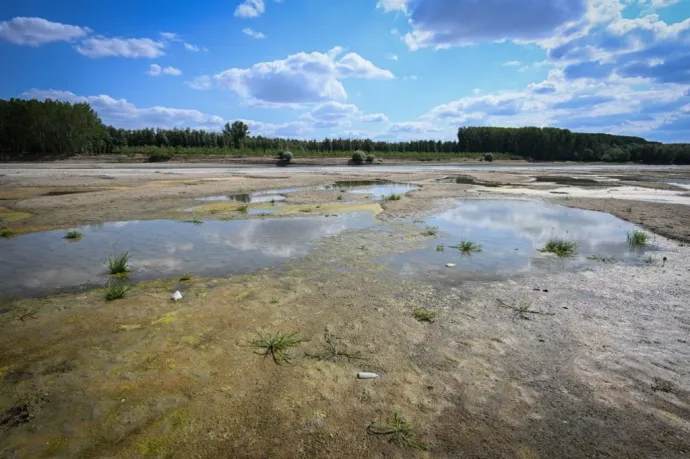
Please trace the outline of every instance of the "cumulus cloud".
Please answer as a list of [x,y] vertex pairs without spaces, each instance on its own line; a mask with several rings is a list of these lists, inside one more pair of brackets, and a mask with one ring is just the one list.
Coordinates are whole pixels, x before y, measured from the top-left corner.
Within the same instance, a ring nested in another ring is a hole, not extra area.
[[407,0],[378,0],[376,8],[385,10],[383,12],[399,11],[405,13],[407,12]]
[[379,68],[369,61],[354,53],[350,53],[338,59],[344,50],[337,46],[326,53],[313,52],[309,53],[302,52],[289,56],[283,60],[259,63],[245,69],[235,68],[229,69],[213,76],[202,75],[187,83],[193,89],[205,89],[216,87],[233,91],[247,102],[257,105],[277,107],[297,107],[303,104],[312,104],[330,101],[342,101],[348,97],[341,80],[350,78],[369,79],[390,79],[395,77],[390,71]]
[[248,18],[252,18],[257,17],[264,13],[265,9],[264,0],[246,0],[238,5],[235,10],[234,15],[237,17]]
[[302,119],[310,122],[314,128],[331,128],[341,126],[349,126],[354,118],[359,114],[359,110],[355,105],[349,104],[343,104],[335,101],[331,101],[319,105],[315,107],[310,111],[301,116]]
[[245,34],[253,38],[258,39],[264,39],[267,37],[263,33],[255,31],[251,28],[245,28],[241,31]]
[[386,58],[394,61],[398,61],[399,58],[398,55],[394,54],[388,54],[386,57]]
[[372,123],[387,123],[388,119],[386,115],[381,113],[378,113],[374,114],[363,115],[362,120],[363,122]]
[[79,53],[92,58],[111,57],[120,56],[118,57],[137,58],[141,57],[148,58],[154,58],[159,57],[165,54],[164,49],[167,44],[163,41],[159,41],[146,38],[108,38],[100,36],[83,40],[76,48]]
[[174,76],[178,76],[182,74],[181,70],[174,67],[170,66],[163,68],[157,64],[151,64],[148,69],[146,73],[151,76],[169,75]]
[[4,40],[17,45],[23,45],[36,47],[45,44],[60,41],[69,41],[83,37],[93,31],[87,27],[83,27],[53,22],[47,20],[42,18],[32,17],[16,17],[9,21],[4,21],[0,22],[0,39]]
[[509,61],[504,63],[502,66],[507,67],[520,67],[522,62],[514,60],[513,61]]
[[484,0],[480,2],[473,0],[417,0],[400,11],[407,11],[412,30],[402,38],[411,50],[427,47],[444,48],[486,42],[509,40],[534,40],[543,39],[552,35],[557,28],[581,19],[587,11],[587,0],[562,0],[554,1],[532,0]]

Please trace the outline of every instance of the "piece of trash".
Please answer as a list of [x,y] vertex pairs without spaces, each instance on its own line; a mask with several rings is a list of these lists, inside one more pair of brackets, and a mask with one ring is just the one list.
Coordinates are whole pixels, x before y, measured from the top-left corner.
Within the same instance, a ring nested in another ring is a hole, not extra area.
[[357,378],[360,379],[376,379],[380,377],[378,374],[369,372],[360,372],[357,374]]
[[182,294],[178,291],[177,291],[172,294],[171,298],[173,301],[177,301],[181,299],[182,299]]
[[452,268],[456,266],[457,265],[453,263],[449,263],[445,265],[447,266],[445,267]]

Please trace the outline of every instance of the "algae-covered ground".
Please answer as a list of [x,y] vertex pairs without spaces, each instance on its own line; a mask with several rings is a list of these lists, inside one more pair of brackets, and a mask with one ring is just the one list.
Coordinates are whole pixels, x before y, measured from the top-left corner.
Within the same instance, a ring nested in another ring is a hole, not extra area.
[[[689,246],[654,234],[645,263],[593,263],[586,269],[570,270],[564,260],[547,271],[532,271],[498,281],[438,282],[426,276],[403,276],[387,262],[394,255],[433,247],[435,238],[417,222],[458,203],[453,199],[491,197],[491,187],[436,181],[450,174],[421,171],[382,174],[378,177],[422,185],[396,202],[332,190],[288,192],[282,203],[252,203],[248,208],[275,207],[275,215],[252,215],[237,211],[240,203],[194,201],[199,197],[279,188],[321,185],[352,176],[268,171],[265,175],[226,180],[230,171],[193,171],[173,181],[162,185],[153,174],[102,179],[99,174],[68,177],[62,187],[93,186],[95,181],[108,180],[115,189],[46,197],[60,177],[5,176],[0,191],[18,193],[27,185],[43,192],[1,201],[6,218],[4,224],[20,233],[45,228],[70,228],[102,221],[163,218],[208,220],[315,217],[331,219],[363,211],[375,216],[377,225],[320,238],[306,256],[286,259],[282,264],[237,275],[203,277],[194,274],[135,283],[124,298],[106,302],[104,287],[41,297],[0,298],[0,458],[77,457],[245,458],[476,457],[552,458],[557,457],[686,457],[690,452],[690,321]],[[278,333],[295,334],[290,363],[278,364],[251,343]],[[522,174],[500,173],[500,184],[528,184]],[[379,379],[357,380],[359,371],[377,372]],[[436,313],[432,321],[419,321],[419,311]],[[645,201],[628,201],[631,207],[649,210]],[[491,182],[490,173],[482,172],[475,180]],[[176,289],[184,296],[177,302],[169,298]]]

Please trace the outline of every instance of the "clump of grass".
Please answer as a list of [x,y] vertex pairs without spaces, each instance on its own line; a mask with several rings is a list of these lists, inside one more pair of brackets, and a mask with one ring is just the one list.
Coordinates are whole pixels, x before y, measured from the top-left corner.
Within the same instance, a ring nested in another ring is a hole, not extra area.
[[396,194],[394,193],[384,197],[384,200],[389,201],[397,201],[402,199],[403,195],[401,194]]
[[437,312],[426,309],[418,308],[413,309],[413,316],[417,321],[422,322],[433,323],[438,314]]
[[236,208],[236,211],[243,214],[246,214],[248,211],[249,206],[247,205],[241,205]]
[[294,359],[290,352],[290,349],[309,340],[299,337],[297,333],[292,333],[277,332],[265,334],[258,333],[258,338],[248,342],[248,347],[256,349],[256,353],[265,357],[271,356],[276,364],[280,364],[284,363],[291,364]]
[[554,254],[558,257],[563,258],[572,258],[577,252],[578,244],[573,241],[567,241],[560,239],[554,238],[548,240],[544,247],[538,251],[545,253],[550,253]]
[[595,255],[591,255],[586,258],[593,261],[600,261],[604,263],[614,263],[615,261],[616,260],[612,257],[600,256]]
[[106,289],[105,297],[106,301],[111,301],[124,298],[127,294],[130,289],[130,286],[124,282],[109,282]]
[[366,360],[359,351],[351,353],[347,352],[345,346],[340,343],[340,338],[331,334],[327,329],[324,335],[325,343],[322,352],[315,354],[306,354],[311,358],[323,361],[331,361],[336,362],[343,359],[347,359],[348,362],[352,360]]
[[513,299],[513,304],[509,304],[499,299],[497,299],[499,306],[504,308],[513,310],[516,314],[517,317],[523,320],[529,320],[528,314],[539,315],[551,316],[556,315],[553,313],[543,312],[530,309],[531,307],[531,303],[526,301],[514,301]]
[[383,424],[373,421],[367,426],[367,432],[374,435],[380,435],[389,436],[390,442],[402,447],[407,447],[420,450],[428,450],[427,446],[417,440],[411,427],[404,418],[402,414],[396,412],[392,424]]
[[444,244],[440,244],[436,246],[436,251],[439,252],[444,252],[445,250],[445,246]]
[[64,238],[69,241],[75,241],[80,239],[84,236],[83,235],[82,233],[76,230],[72,230],[67,233]]
[[652,255],[648,255],[642,260],[647,264],[652,264],[656,261],[654,257]]
[[277,304],[279,301],[277,297],[273,296],[272,296],[269,301],[270,304]]
[[0,230],[0,237],[5,238],[10,238],[15,236],[19,233],[9,228],[3,228],[1,229]]
[[192,274],[190,273],[184,273],[179,280],[180,282],[184,282],[189,281],[192,279]]
[[459,244],[454,246],[450,246],[450,248],[454,248],[459,250],[462,256],[471,256],[475,253],[478,253],[482,251],[482,247],[481,245],[468,240],[462,240]]
[[185,220],[184,223],[191,223],[196,225],[200,225],[204,223],[202,220],[197,217],[195,217],[189,220]]
[[130,271],[129,262],[130,256],[128,252],[123,253],[118,255],[109,256],[108,260],[108,264],[109,270],[112,275],[122,274],[126,273]]
[[648,235],[645,231],[635,230],[630,233],[628,233],[627,237],[627,241],[629,245],[633,248],[643,248],[647,243]]
[[439,230],[440,229],[436,226],[427,226],[425,230],[425,233],[430,236],[435,236],[438,234]]

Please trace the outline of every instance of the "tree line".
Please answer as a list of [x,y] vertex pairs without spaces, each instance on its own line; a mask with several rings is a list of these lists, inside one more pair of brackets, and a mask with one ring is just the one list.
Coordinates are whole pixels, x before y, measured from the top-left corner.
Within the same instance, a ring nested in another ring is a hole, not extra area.
[[86,103],[73,103],[49,100],[0,99],[0,156],[5,160],[26,159],[83,154],[123,154],[144,153],[160,159],[180,154],[274,155],[287,149],[297,156],[348,156],[357,150],[382,156],[427,159],[469,156],[473,154],[494,153],[497,158],[527,159],[543,161],[598,161],[690,164],[690,144],[663,144],[636,137],[572,132],[566,129],[529,127],[518,128],[480,127],[462,127],[458,129],[457,140],[450,141],[421,140],[390,142],[367,139],[327,138],[320,140],[304,140],[251,136],[247,125],[241,121],[226,124],[220,133],[196,129],[123,129],[104,125],[96,112]]

